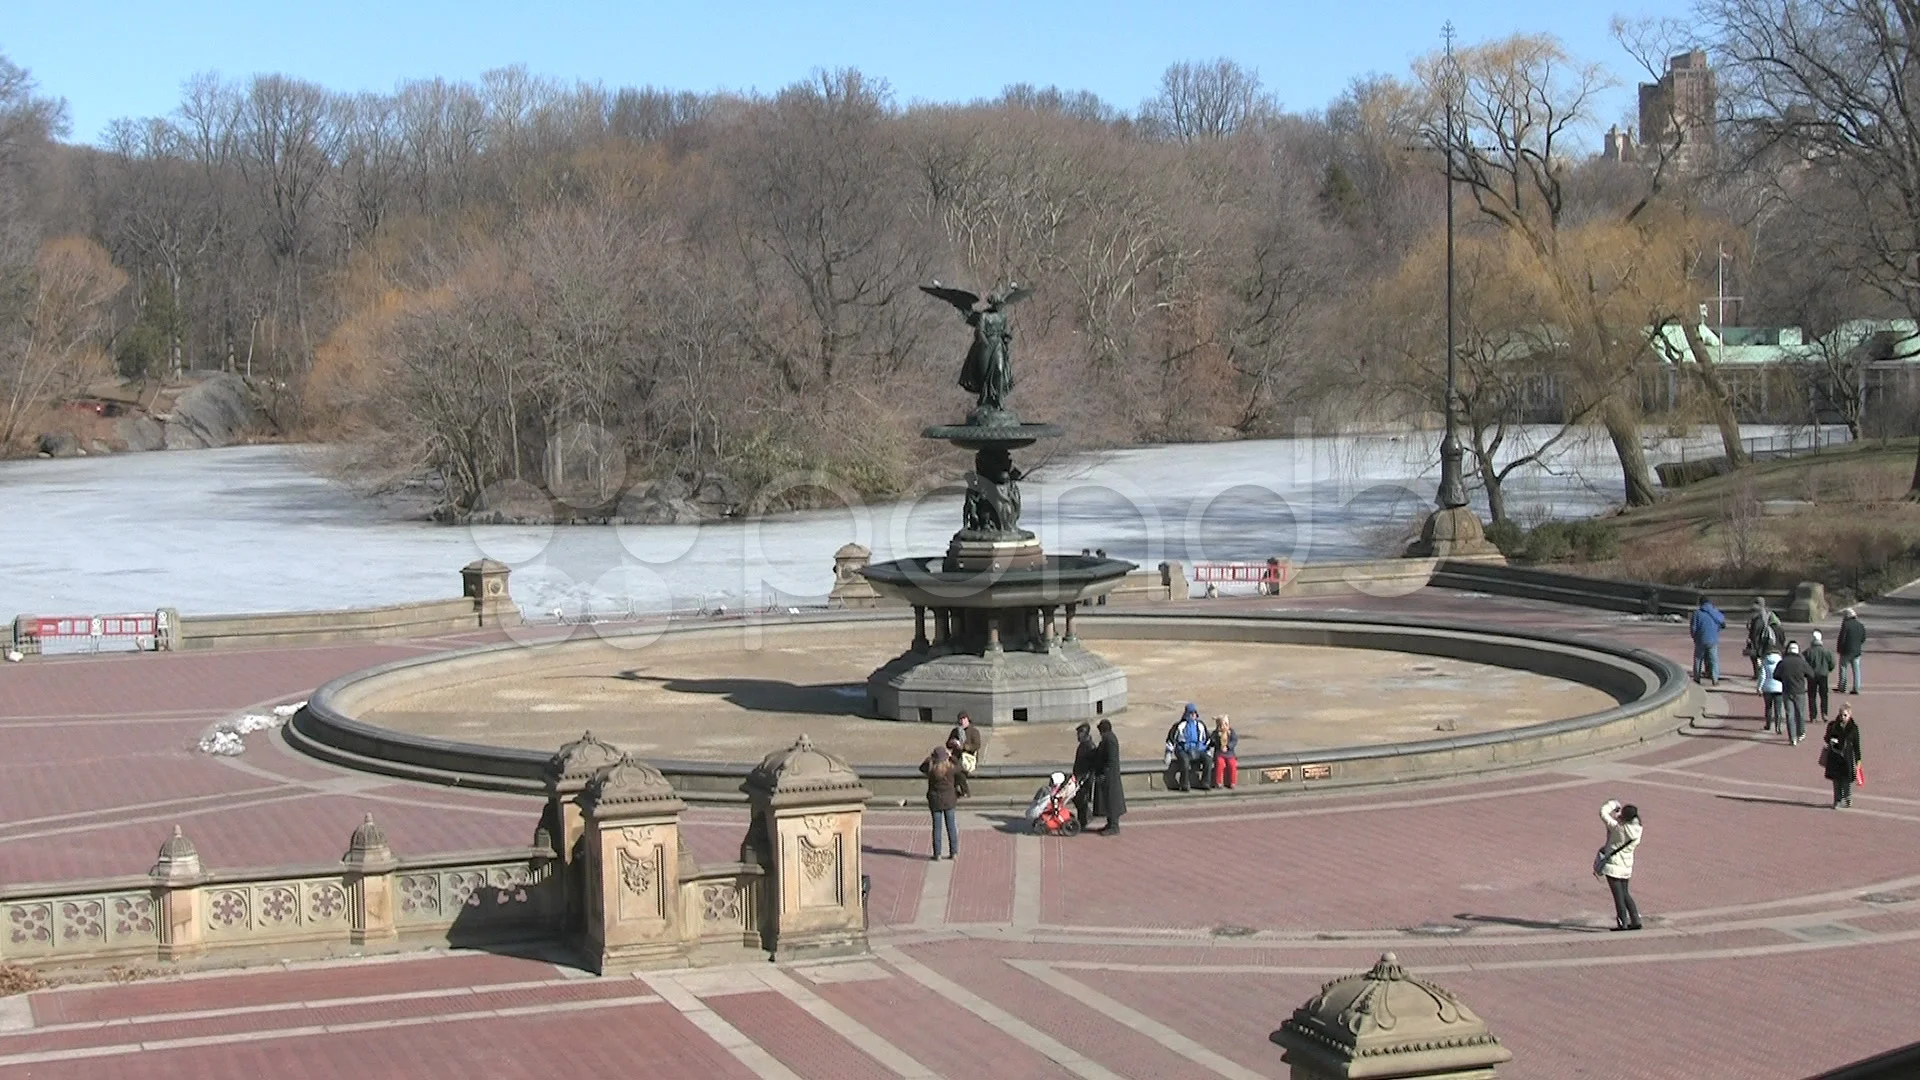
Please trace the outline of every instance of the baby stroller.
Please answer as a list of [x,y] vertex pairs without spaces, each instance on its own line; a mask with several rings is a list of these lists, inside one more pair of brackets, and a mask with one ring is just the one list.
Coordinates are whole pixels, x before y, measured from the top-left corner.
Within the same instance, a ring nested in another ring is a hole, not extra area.
[[1080,832],[1080,823],[1074,813],[1073,800],[1079,789],[1078,778],[1055,771],[1050,777],[1050,782],[1039,790],[1026,813],[1031,833],[1038,835],[1073,836]]

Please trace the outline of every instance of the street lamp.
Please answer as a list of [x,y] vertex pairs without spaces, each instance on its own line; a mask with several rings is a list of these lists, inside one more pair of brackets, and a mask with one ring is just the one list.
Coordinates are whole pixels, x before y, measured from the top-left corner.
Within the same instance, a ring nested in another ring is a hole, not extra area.
[[1453,155],[1455,143],[1454,102],[1459,74],[1453,51],[1454,27],[1449,20],[1444,26],[1445,54],[1442,78],[1445,97],[1444,114],[1446,270],[1445,275],[1446,362],[1445,367],[1444,432],[1440,445],[1440,479],[1435,502],[1444,511],[1469,505],[1462,479],[1463,450],[1456,435],[1456,400],[1455,259],[1455,229]]

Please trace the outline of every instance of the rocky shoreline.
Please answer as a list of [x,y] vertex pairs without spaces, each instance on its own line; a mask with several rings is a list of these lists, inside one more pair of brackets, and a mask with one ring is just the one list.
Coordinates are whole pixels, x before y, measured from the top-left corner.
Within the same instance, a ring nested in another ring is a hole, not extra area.
[[52,413],[42,432],[31,442],[32,453],[41,458],[62,458],[117,453],[218,448],[238,444],[275,429],[261,402],[257,388],[239,375],[227,372],[205,374],[172,398],[170,409],[151,411],[138,402],[109,398],[83,398],[66,402]]

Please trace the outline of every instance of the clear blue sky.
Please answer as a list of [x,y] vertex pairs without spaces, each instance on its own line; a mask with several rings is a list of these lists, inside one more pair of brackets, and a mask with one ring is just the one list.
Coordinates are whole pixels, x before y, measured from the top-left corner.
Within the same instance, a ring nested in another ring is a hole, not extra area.
[[1121,108],[1136,108],[1170,62],[1226,56],[1256,69],[1289,110],[1321,108],[1354,77],[1371,72],[1403,74],[1413,58],[1438,44],[1440,25],[1450,17],[1466,42],[1527,30],[1555,33],[1578,55],[1606,64],[1621,79],[1601,113],[1603,122],[1625,117],[1638,73],[1606,31],[1611,15],[1684,15],[1688,0],[1647,0],[1619,9],[1589,0],[1538,4],[1469,0],[1446,4],[1412,0],[1189,0],[932,4],[734,0],[727,2],[456,0],[283,0],[146,2],[91,0],[6,0],[0,26],[0,52],[32,72],[44,91],[68,100],[74,140],[94,141],[113,117],[166,114],[176,106],[183,79],[209,69],[230,77],[278,71],[342,90],[388,90],[405,77],[470,79],[490,68],[522,62],[536,73],[571,80],[696,90],[774,90],[820,67],[852,66],[890,81],[900,102],[988,97],[1015,81],[1092,90]]

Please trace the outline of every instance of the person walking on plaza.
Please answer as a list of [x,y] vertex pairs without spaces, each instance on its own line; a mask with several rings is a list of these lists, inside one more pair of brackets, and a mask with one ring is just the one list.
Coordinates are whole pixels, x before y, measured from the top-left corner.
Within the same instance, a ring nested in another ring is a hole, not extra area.
[[1694,645],[1692,671],[1692,678],[1696,683],[1705,678],[1717,686],[1719,679],[1719,663],[1718,652],[1720,635],[1726,624],[1725,614],[1716,607],[1708,596],[1702,595],[1690,621],[1690,634]]
[[970,798],[969,778],[977,767],[978,756],[984,746],[980,731],[971,724],[969,715],[965,712],[960,712],[956,726],[950,730],[947,743],[951,758],[956,763],[955,780],[957,793],[960,798]]
[[1764,658],[1770,653],[1778,652],[1782,639],[1779,621],[1767,607],[1764,599],[1756,598],[1753,605],[1753,612],[1747,623],[1744,654],[1752,661],[1756,686],[1762,681],[1762,667]]
[[1074,797],[1075,812],[1082,831],[1086,831],[1091,817],[1099,814],[1104,807],[1104,797],[1100,797],[1096,779],[1102,771],[1102,758],[1100,749],[1093,739],[1090,726],[1083,721],[1075,729],[1077,743],[1074,756],[1073,773],[1079,784]]
[[1827,725],[1821,759],[1824,772],[1833,785],[1833,809],[1850,808],[1852,788],[1858,777],[1862,758],[1860,733],[1850,705],[1843,704],[1835,718]]
[[1864,624],[1858,617],[1854,608],[1848,607],[1844,612],[1836,643],[1838,655],[1838,665],[1837,692],[1858,695],[1862,687],[1861,657],[1867,634]]
[[1166,752],[1170,760],[1176,767],[1173,790],[1188,791],[1197,785],[1202,791],[1210,786],[1206,758],[1208,734],[1196,704],[1188,702],[1179,721],[1170,729],[1167,737]]
[[941,859],[941,840],[943,826],[945,831],[947,858],[952,860],[957,854],[957,794],[956,783],[957,767],[951,760],[949,752],[944,746],[934,750],[920,765],[920,770],[927,778],[927,800],[932,822],[932,860]]
[[1786,655],[1774,665],[1773,680],[1779,684],[1783,718],[1786,724],[1790,745],[1797,745],[1804,737],[1807,724],[1807,695],[1811,673],[1810,667],[1800,653],[1798,642],[1788,642]]
[[1213,762],[1212,783],[1215,788],[1224,787],[1229,790],[1236,788],[1238,771],[1237,756],[1237,733],[1233,728],[1229,717],[1225,714],[1215,717],[1215,726],[1209,737],[1209,751]]
[[1784,728],[1784,713],[1781,698],[1781,685],[1775,677],[1775,670],[1782,657],[1776,650],[1762,656],[1757,688],[1763,697],[1766,723],[1765,730],[1769,732]]
[[1805,658],[1810,671],[1807,692],[1807,715],[1810,723],[1814,717],[1825,722],[1829,717],[1829,680],[1836,667],[1836,659],[1834,653],[1823,645],[1821,631],[1812,632]]
[[1100,762],[1100,771],[1097,779],[1102,791],[1106,823],[1101,831],[1103,835],[1113,835],[1119,833],[1121,816],[1126,812],[1120,744],[1109,720],[1103,719],[1098,723]]
[[1634,865],[1634,855],[1643,832],[1637,809],[1634,805],[1623,805],[1617,800],[1609,800],[1601,806],[1600,815],[1607,831],[1607,841],[1596,854],[1593,873],[1607,881],[1616,910],[1616,931],[1636,931],[1642,929],[1641,916],[1628,888]]

